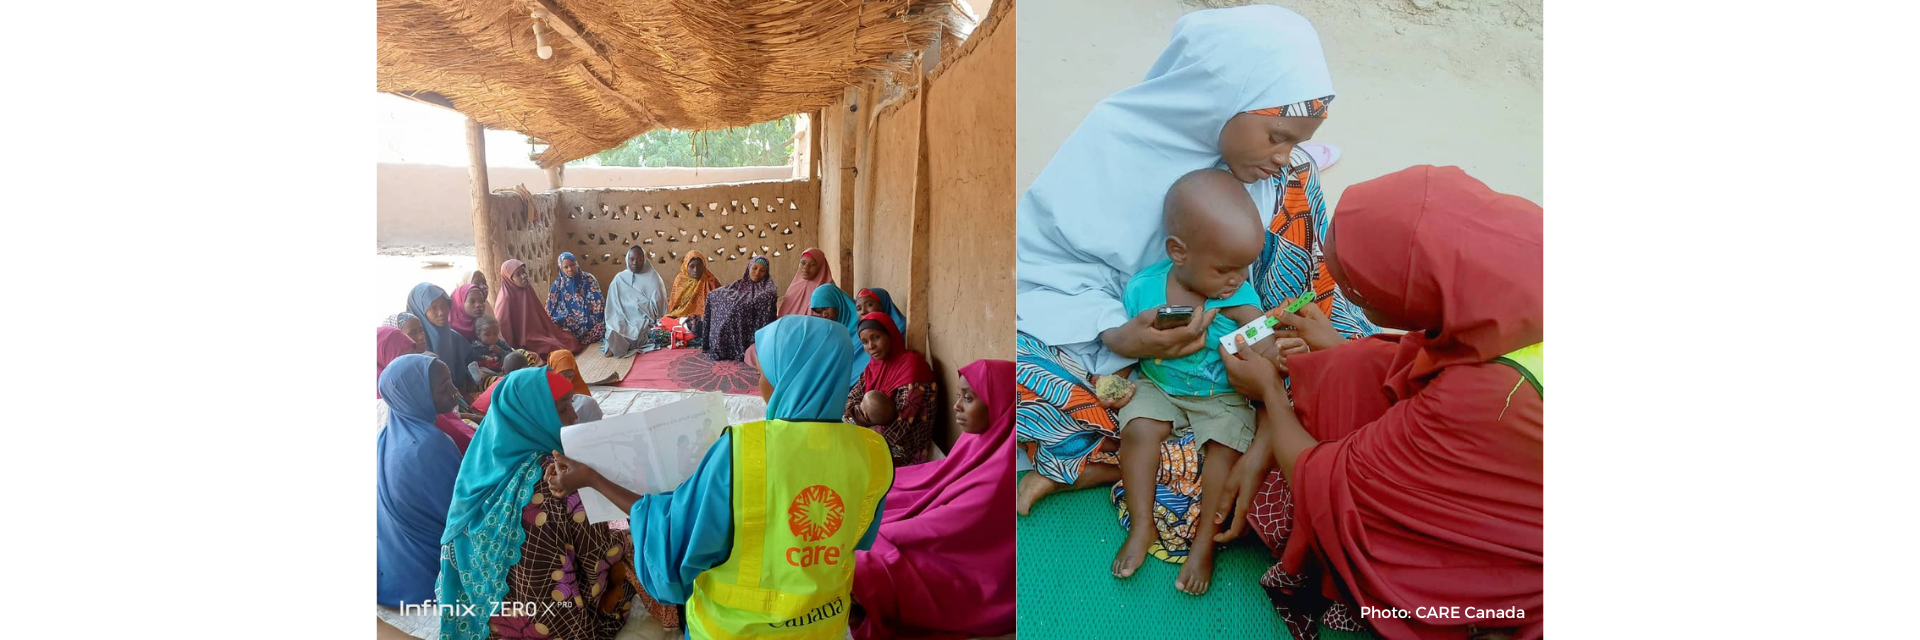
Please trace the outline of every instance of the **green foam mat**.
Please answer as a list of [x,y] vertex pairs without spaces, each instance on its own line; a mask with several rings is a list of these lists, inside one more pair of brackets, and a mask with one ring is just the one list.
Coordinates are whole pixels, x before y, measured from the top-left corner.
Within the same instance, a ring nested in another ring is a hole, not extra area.
[[[1017,635],[1024,640],[1131,637],[1152,638],[1290,638],[1258,580],[1274,562],[1269,550],[1250,532],[1217,554],[1210,592],[1195,597],[1173,589],[1180,566],[1149,557],[1133,576],[1124,580],[1111,577],[1111,563],[1127,533],[1117,524],[1109,486],[1095,489],[1056,492],[1035,503],[1030,516],[1017,518]],[[1321,629],[1321,637],[1327,640],[1364,640],[1372,635]]]

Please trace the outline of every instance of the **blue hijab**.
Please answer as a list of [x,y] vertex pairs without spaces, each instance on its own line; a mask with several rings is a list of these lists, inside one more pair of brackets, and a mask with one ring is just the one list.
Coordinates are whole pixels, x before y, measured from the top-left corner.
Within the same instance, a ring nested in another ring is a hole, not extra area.
[[491,406],[462,462],[443,531],[437,590],[439,602],[449,604],[479,604],[473,615],[442,615],[441,638],[480,638],[486,635],[490,603],[502,601],[508,595],[507,574],[520,560],[520,549],[526,538],[521,512],[541,487],[544,468],[538,463],[542,455],[561,448],[559,432],[562,426],[548,380],[548,367],[529,367],[510,373],[494,386]]
[[430,371],[437,359],[419,354],[406,354],[394,359],[378,377],[378,388],[389,407],[388,422],[379,435],[376,455],[378,604],[389,606],[433,600],[435,579],[439,569],[440,538],[461,463],[461,455],[453,441],[436,427]]
[[407,302],[407,312],[421,319],[428,341],[428,350],[440,357],[449,366],[455,386],[465,390],[475,385],[466,369],[469,362],[469,341],[448,326],[437,326],[427,320],[426,311],[432,303],[439,299],[448,299],[449,314],[455,311],[451,308],[451,299],[443,289],[430,283],[423,282],[415,286],[410,293]]
[[[767,418],[792,421],[841,422],[846,408],[848,391],[844,376],[846,370],[852,366],[854,348],[848,332],[837,323],[819,317],[792,315],[780,317],[755,333],[756,354],[760,369],[774,391],[767,404]],[[829,285],[816,290],[828,289],[839,290]]]
[[850,363],[848,387],[857,384],[871,356],[859,347],[857,333],[858,314],[851,299],[837,286],[827,282],[816,288],[811,297],[810,308],[837,308],[838,323],[843,325],[855,352],[854,360]]

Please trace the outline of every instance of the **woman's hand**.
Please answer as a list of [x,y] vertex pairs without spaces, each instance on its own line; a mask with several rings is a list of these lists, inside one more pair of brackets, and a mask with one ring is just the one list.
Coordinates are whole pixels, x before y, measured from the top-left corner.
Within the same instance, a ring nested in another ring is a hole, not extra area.
[[1124,324],[1101,332],[1100,338],[1105,346],[1116,355],[1137,360],[1154,358],[1169,359],[1184,357],[1206,347],[1208,328],[1219,310],[1210,310],[1195,314],[1187,325],[1163,330],[1153,328],[1158,309],[1147,309]]
[[1245,533],[1251,502],[1264,481],[1272,458],[1269,447],[1250,447],[1248,454],[1241,457],[1230,471],[1220,497],[1216,502],[1219,508],[1214,515],[1216,525],[1227,525],[1216,528],[1215,542],[1222,544],[1233,541]]
[[582,488],[589,488],[604,480],[600,473],[590,467],[569,458],[557,451],[552,451],[553,468],[548,471],[547,478],[549,487],[556,496],[564,497]]
[[1273,361],[1255,354],[1246,343],[1244,336],[1236,335],[1234,339],[1239,353],[1228,353],[1224,345],[1218,348],[1230,382],[1234,388],[1249,399],[1271,403],[1286,400],[1286,394],[1281,381],[1280,369]]
[[1267,350],[1263,351],[1256,349],[1256,353],[1264,357],[1270,362],[1284,375],[1290,372],[1287,360],[1292,356],[1308,353],[1312,350],[1303,339],[1295,337],[1282,337],[1276,336]]
[[1307,304],[1296,313],[1287,313],[1282,306],[1271,310],[1266,314],[1276,319],[1283,325],[1293,328],[1276,331],[1275,335],[1285,338],[1301,338],[1311,350],[1316,351],[1330,349],[1347,341],[1315,304]]

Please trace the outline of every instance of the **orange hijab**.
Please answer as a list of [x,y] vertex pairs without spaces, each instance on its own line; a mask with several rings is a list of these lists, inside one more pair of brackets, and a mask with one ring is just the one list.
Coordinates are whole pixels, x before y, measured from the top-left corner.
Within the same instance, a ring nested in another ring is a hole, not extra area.
[[[671,292],[668,315],[674,317],[704,316],[707,294],[721,286],[709,263],[698,250],[689,250],[683,259],[681,268],[674,281]],[[695,278],[688,274],[688,265],[695,259],[700,259],[704,265],[701,277]]]
[[557,350],[550,353],[547,357],[547,365],[554,373],[563,373],[569,371],[574,372],[574,381],[571,393],[578,395],[591,395],[589,388],[577,366],[574,354],[568,350]]

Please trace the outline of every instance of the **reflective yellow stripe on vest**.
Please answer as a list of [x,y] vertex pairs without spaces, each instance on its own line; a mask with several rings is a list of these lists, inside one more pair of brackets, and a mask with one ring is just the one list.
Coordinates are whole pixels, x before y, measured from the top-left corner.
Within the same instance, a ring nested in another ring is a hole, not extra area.
[[1539,394],[1544,397],[1543,343],[1537,343],[1503,355],[1493,361],[1516,369]]
[[693,638],[735,638],[773,636],[797,639],[846,637],[855,547],[872,523],[873,512],[892,484],[893,470],[885,439],[872,430],[844,423],[793,423],[777,420],[732,426],[734,540],[728,561],[698,576],[687,605],[688,631]]

